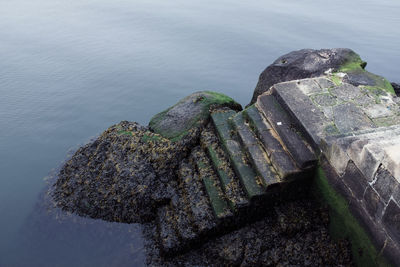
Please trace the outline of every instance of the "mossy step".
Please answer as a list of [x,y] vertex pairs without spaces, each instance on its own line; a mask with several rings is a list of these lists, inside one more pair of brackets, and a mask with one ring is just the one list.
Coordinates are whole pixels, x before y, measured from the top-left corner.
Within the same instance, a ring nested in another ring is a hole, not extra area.
[[262,178],[262,182],[264,186],[267,190],[281,183],[281,181],[277,174],[272,170],[272,166],[270,165],[270,161],[262,148],[259,144],[256,137],[250,128],[245,122],[244,114],[241,112],[231,118],[231,122],[239,137],[258,175]]
[[270,124],[265,120],[262,117],[259,111],[254,104],[247,109],[242,112],[248,120],[252,130],[256,133],[257,136],[265,150],[270,160],[272,165],[283,180],[287,179],[294,176],[300,171],[296,166],[291,157],[285,150],[278,139],[277,134],[272,128]]
[[196,163],[200,177],[203,182],[205,188],[208,195],[214,212],[217,218],[220,219],[226,218],[232,216],[233,214],[229,207],[219,183],[219,181],[212,168],[207,158],[205,153],[202,151],[198,151],[198,158]]
[[300,134],[294,126],[294,124],[285,110],[279,103],[275,97],[271,95],[264,94],[259,97],[256,104],[260,111],[263,113],[270,124],[282,140],[283,143],[294,160],[301,169],[303,169],[316,166],[317,159],[313,152],[309,149],[305,142],[302,138]]
[[217,111],[212,113],[211,115],[212,121],[218,134],[222,141],[223,140],[231,139],[231,128],[229,124],[228,123],[228,119],[234,115],[236,114],[236,112],[232,110],[220,110],[222,111]]
[[[232,129],[229,123],[229,118],[233,116],[237,112],[218,112],[211,115],[213,123],[218,134],[223,148],[229,159],[231,164],[240,180],[245,192],[250,200],[261,197],[261,196],[266,195],[261,181],[258,182],[257,175],[256,173],[248,162],[245,154],[242,150],[239,142],[232,138]],[[225,134],[227,130],[230,134]]]
[[168,205],[160,207],[157,211],[158,225],[157,223],[158,228],[159,240],[160,240],[161,248],[164,253],[169,254],[175,252],[179,248],[181,244],[177,234],[175,225],[174,224],[175,221],[171,207]]
[[[193,171],[194,167],[191,163],[187,162],[182,162],[179,169],[179,178],[180,178],[184,194],[186,201],[189,205],[189,209],[194,221],[194,225],[199,233],[202,234],[207,232],[213,229],[217,226],[217,222],[212,210],[210,202],[203,189],[198,173]],[[192,154],[191,159],[195,161]]]
[[248,120],[252,128],[257,134],[266,131],[270,131],[272,128],[270,124],[265,120],[263,118],[256,106],[254,104],[249,107],[243,111],[243,113]]
[[193,226],[194,222],[189,210],[189,205],[187,202],[182,189],[178,188],[176,191],[175,197],[171,198],[171,206],[173,209],[173,215],[175,222],[177,232],[183,244],[187,244],[196,238],[198,235],[196,231]]
[[210,124],[201,132],[200,142],[203,149],[205,149],[210,159],[212,165],[215,171],[218,175],[222,189],[224,192],[230,206],[233,211],[237,212],[242,210],[249,206],[249,202],[246,197],[240,185],[240,181],[235,174],[233,169],[230,164],[229,160],[227,159],[218,139],[216,135],[214,127]]
[[223,190],[228,200],[231,207],[234,211],[238,211],[249,206],[249,201],[245,197],[240,187],[240,183],[234,175],[232,175],[227,169],[231,167],[226,165],[230,164],[221,154],[216,151],[216,149],[211,146],[207,146],[207,152],[218,175]]

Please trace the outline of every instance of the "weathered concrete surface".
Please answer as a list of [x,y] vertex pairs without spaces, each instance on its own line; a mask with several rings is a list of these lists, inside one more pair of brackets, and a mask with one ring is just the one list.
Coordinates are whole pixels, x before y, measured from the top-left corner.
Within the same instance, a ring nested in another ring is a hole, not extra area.
[[[270,91],[263,95],[259,96],[257,104],[262,110],[271,109],[272,100],[276,101],[284,112],[288,113],[294,122],[291,127],[300,132],[327,161],[332,167],[334,171],[330,171],[330,178],[338,191],[351,203],[350,210],[371,236],[378,251],[382,251],[394,264],[398,264],[400,257],[400,204],[398,195],[400,184],[400,107],[398,99],[393,93],[382,89],[371,88],[367,81],[362,82],[360,76],[355,83],[355,77],[346,75],[339,82],[334,73],[325,77],[313,78],[280,83],[272,86]],[[352,77],[353,84],[346,83],[346,77]],[[266,99],[270,100],[268,105],[264,104]]]

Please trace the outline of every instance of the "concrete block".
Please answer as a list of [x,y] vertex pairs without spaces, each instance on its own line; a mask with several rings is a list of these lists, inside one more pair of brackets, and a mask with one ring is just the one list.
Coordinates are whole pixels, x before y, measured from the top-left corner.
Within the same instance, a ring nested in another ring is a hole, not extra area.
[[374,183],[373,184],[374,189],[375,189],[387,204],[389,200],[395,191],[395,190],[398,185],[398,183],[391,173],[382,166],[380,166],[380,167],[376,173],[375,179],[376,179]]
[[398,204],[397,204],[392,200],[390,200],[388,205],[385,211],[385,213],[383,217],[383,223],[390,232],[394,240],[395,239],[399,244],[400,242],[400,208]]
[[349,103],[344,103],[333,107],[333,112],[335,120],[333,121],[341,133],[348,133],[371,128],[376,128],[375,124],[365,115],[361,109],[354,104],[347,102]]
[[383,210],[385,206],[385,204],[377,192],[369,185],[368,185],[364,195],[364,202],[367,210],[371,217],[377,220],[381,219]]
[[344,174],[342,178],[343,182],[348,186],[353,193],[356,199],[361,200],[362,200],[364,192],[365,192],[366,188],[368,185],[366,178],[352,161],[349,161],[346,169]]
[[326,89],[334,87],[335,85],[332,81],[324,77],[320,77],[318,78],[314,78],[314,80],[321,88],[322,89]]
[[[324,115],[320,109],[313,103],[309,97],[300,90],[291,88],[290,83],[295,84],[296,80],[291,82],[276,84],[271,89],[273,96],[275,96],[280,105],[284,111],[284,114],[289,114],[291,118],[289,121],[296,130],[302,132],[305,138],[314,148],[319,145],[320,139],[323,135],[325,126],[331,123]],[[263,100],[267,102],[263,105],[269,109],[272,101],[262,95],[258,100],[257,104],[262,104]],[[276,127],[271,123],[274,128]],[[268,120],[269,116],[267,116]]]
[[269,95],[263,95],[258,98],[257,104],[265,115],[269,121],[271,125],[278,134],[282,140],[286,147],[288,151],[291,155],[300,168],[306,168],[312,166],[316,164],[316,158],[314,154],[307,146],[297,131],[288,115],[273,96]]

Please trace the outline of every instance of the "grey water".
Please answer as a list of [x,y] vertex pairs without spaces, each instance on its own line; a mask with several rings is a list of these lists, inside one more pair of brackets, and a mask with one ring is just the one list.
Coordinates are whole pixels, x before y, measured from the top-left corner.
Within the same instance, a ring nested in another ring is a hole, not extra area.
[[70,152],[87,142],[111,125],[123,120],[136,121],[145,125],[154,114],[166,108],[181,98],[196,90],[215,90],[231,96],[244,106],[249,102],[261,71],[282,54],[303,48],[321,48],[344,47],[352,48],[368,62],[368,70],[386,77],[389,81],[400,82],[400,2],[391,0],[315,1],[308,0],[266,1],[221,1],[101,0],[0,0],[0,266],[139,266],[145,264],[144,240],[139,226],[110,223],[64,214],[42,203],[48,198],[45,192],[52,180],[47,179],[62,163]]

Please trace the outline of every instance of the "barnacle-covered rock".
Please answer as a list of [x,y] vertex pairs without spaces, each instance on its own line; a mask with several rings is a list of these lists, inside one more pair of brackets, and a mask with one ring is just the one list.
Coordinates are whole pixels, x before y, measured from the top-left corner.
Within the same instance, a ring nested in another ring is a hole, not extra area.
[[122,122],[109,128],[94,141],[79,149],[65,164],[61,170],[53,193],[58,205],[62,208],[80,215],[112,221],[123,222],[134,222],[153,219],[153,207],[160,201],[170,198],[167,182],[175,177],[174,170],[178,165],[181,158],[185,156],[185,147],[179,142],[173,143],[159,135],[151,132],[145,127],[133,122],[122,121]]

